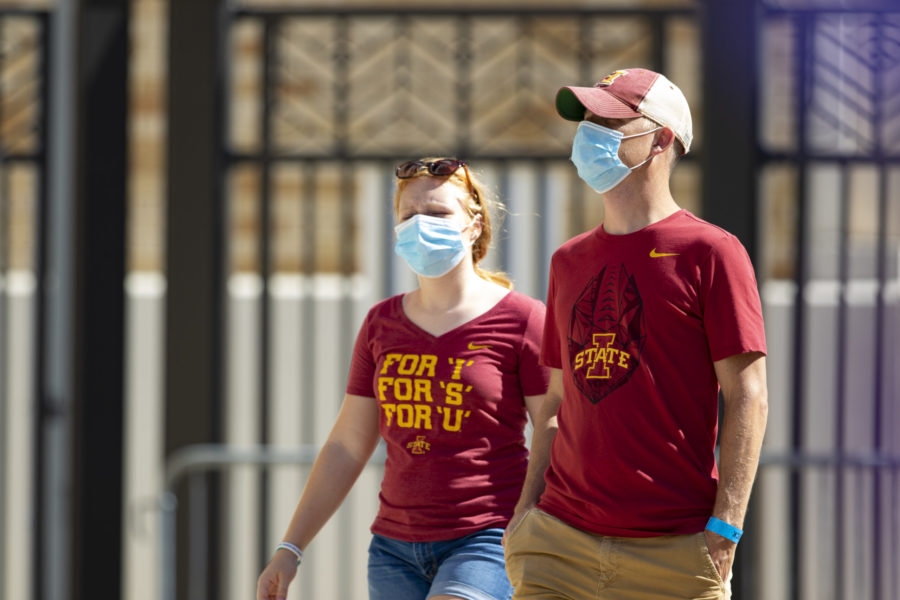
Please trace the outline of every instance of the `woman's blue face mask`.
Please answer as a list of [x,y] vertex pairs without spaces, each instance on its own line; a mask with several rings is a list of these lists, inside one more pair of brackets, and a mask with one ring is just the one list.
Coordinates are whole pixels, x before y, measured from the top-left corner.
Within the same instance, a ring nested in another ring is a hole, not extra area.
[[396,254],[403,258],[414,272],[425,277],[440,277],[447,273],[460,263],[471,245],[463,240],[462,232],[468,227],[460,227],[456,221],[421,214],[417,214],[394,227],[397,238],[394,248]]
[[628,168],[621,160],[618,155],[621,140],[650,134],[662,128],[660,127],[641,133],[625,136],[620,132],[589,121],[582,121],[579,125],[573,141],[571,160],[576,166],[578,174],[588,185],[601,194],[611,190],[627,177],[632,171],[650,160],[652,155],[634,167]]

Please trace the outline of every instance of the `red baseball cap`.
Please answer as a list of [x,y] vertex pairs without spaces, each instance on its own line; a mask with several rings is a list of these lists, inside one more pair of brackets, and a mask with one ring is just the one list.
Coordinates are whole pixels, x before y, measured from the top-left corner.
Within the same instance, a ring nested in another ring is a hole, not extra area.
[[631,68],[613,71],[592,87],[565,86],[558,91],[556,98],[556,109],[563,118],[573,121],[583,121],[586,109],[601,117],[620,119],[634,118],[643,116],[672,130],[687,152],[692,142],[692,122],[689,106],[681,90],[660,73],[641,68]]

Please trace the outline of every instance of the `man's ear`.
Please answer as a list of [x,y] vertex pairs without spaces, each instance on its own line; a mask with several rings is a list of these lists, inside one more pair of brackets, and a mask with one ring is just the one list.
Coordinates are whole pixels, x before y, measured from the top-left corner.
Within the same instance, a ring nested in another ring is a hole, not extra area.
[[675,140],[674,132],[668,127],[664,127],[656,133],[652,149],[655,154],[663,154],[668,148],[672,146]]

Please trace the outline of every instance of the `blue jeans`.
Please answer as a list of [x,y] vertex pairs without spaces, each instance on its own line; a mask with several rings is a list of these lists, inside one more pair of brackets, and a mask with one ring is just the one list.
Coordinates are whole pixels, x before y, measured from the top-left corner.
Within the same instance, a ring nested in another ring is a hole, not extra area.
[[510,600],[513,591],[506,574],[503,550],[501,543],[503,528],[483,530],[457,539],[435,542],[405,542],[374,534],[369,550],[368,583],[370,600],[423,600],[435,595],[447,594],[470,600]]

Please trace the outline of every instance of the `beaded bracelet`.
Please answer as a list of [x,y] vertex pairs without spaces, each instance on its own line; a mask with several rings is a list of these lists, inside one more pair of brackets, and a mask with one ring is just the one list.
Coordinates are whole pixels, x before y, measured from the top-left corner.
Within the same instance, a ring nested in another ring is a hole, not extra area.
[[294,554],[297,558],[297,565],[299,566],[302,560],[303,552],[295,545],[289,542],[280,542],[275,549],[276,553],[280,549],[284,549]]

